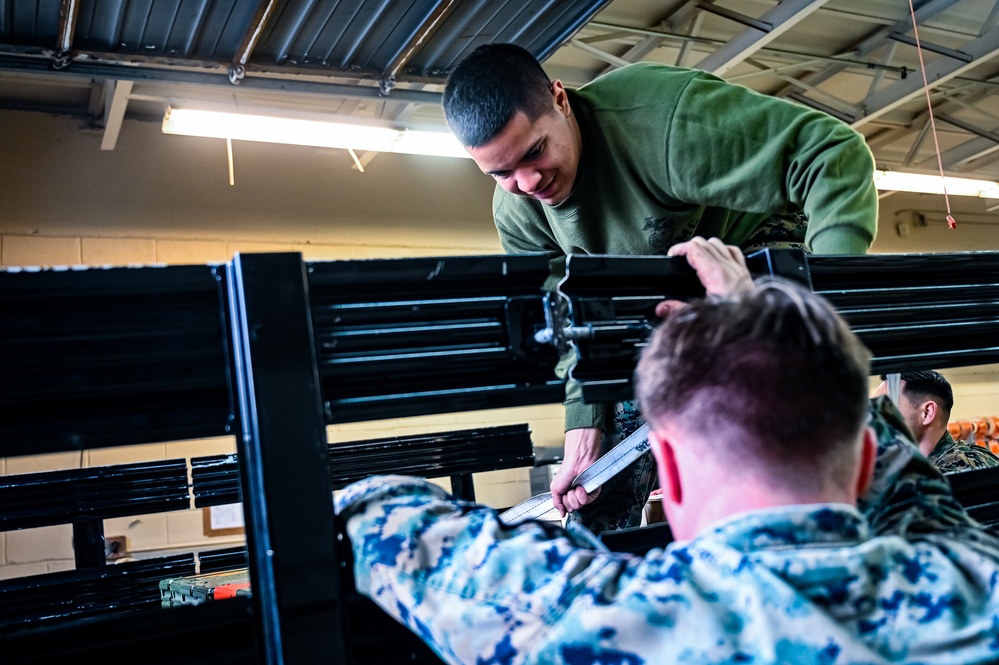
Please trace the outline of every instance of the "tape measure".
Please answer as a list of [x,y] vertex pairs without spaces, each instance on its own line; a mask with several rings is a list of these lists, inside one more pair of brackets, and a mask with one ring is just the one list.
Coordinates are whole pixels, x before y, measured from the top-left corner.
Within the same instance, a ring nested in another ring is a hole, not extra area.
[[[572,487],[582,486],[587,493],[592,493],[649,450],[650,444],[648,439],[649,427],[646,423],[580,473],[573,481]],[[501,521],[508,524],[539,517],[555,509],[550,491],[532,497],[510,508],[499,516]]]

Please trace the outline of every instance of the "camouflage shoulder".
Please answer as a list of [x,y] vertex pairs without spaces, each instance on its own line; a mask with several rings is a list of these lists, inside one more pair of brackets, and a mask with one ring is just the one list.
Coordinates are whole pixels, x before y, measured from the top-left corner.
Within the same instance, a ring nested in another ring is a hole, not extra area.
[[901,437],[914,444],[914,438],[897,407],[889,397],[884,395],[870,399],[870,405],[869,420],[868,424],[874,429],[879,441],[883,439],[892,439],[896,437]]
[[981,446],[956,441],[953,445],[949,446],[938,456],[932,460],[942,472],[951,472],[972,469],[999,467],[999,458],[989,450]]

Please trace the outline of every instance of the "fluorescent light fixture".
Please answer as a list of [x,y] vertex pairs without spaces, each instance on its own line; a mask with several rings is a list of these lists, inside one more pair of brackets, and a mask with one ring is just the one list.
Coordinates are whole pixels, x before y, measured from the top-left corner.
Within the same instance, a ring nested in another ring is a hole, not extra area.
[[319,120],[203,110],[168,108],[164,117],[162,128],[163,133],[170,134],[347,149],[358,151],[390,152],[450,157],[470,157],[450,132],[413,130]]
[[945,190],[948,195],[963,196],[973,196],[999,199],[999,183],[983,180],[977,180],[953,177],[942,177],[938,175],[931,175],[875,170],[874,175],[874,181],[877,189],[884,191],[898,191],[935,194],[943,194]]

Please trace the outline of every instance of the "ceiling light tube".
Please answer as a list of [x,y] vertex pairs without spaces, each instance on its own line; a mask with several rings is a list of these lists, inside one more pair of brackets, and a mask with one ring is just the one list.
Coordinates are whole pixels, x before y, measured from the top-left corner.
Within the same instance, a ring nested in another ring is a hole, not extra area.
[[402,130],[386,127],[309,119],[281,117],[248,113],[237,113],[190,109],[167,108],[161,130],[167,134],[254,141],[379,152],[388,152],[453,157],[470,157],[451,133],[442,131]]
[[875,170],[874,175],[874,181],[877,189],[884,191],[898,191],[934,194],[943,194],[945,190],[948,195],[963,196],[973,196],[999,199],[999,183],[990,181],[932,175]]

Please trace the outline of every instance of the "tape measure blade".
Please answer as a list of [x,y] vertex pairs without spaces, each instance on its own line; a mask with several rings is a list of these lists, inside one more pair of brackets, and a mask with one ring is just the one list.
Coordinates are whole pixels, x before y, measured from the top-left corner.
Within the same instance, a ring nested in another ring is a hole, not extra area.
[[580,473],[573,482],[573,486],[582,486],[587,493],[592,493],[647,451],[649,447],[647,442],[649,431],[648,423],[643,425],[627,437],[616,446]]
[[515,522],[539,517],[555,509],[550,492],[540,494],[536,495],[514,506],[500,514],[499,518],[503,523],[508,524]]

